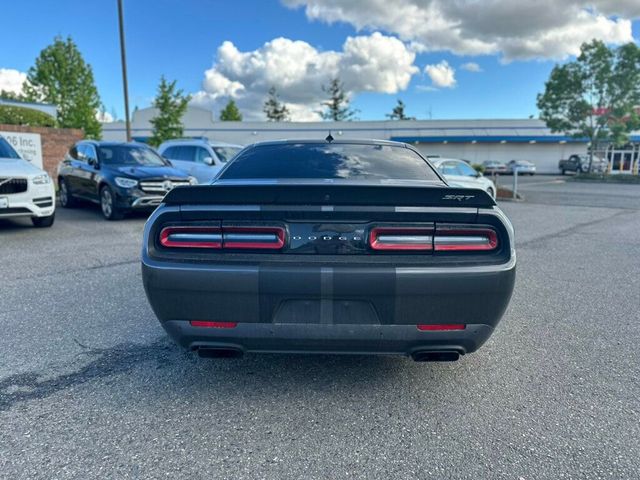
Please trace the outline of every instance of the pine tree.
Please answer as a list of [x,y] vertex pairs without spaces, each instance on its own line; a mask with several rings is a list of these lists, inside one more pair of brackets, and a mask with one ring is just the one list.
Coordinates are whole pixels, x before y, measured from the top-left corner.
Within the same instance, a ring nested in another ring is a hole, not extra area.
[[183,134],[183,129],[182,118],[187,108],[190,96],[184,94],[183,90],[176,90],[176,81],[168,82],[163,75],[160,81],[157,95],[153,102],[153,106],[158,109],[158,114],[149,122],[153,125],[152,132],[152,137],[148,140],[151,145],[158,146],[164,141],[174,138],[180,138]]
[[415,120],[415,117],[409,117],[405,115],[405,105],[402,100],[398,99],[397,104],[393,109],[391,114],[385,114],[391,120]]
[[329,99],[321,104],[325,109],[321,112],[323,119],[335,121],[350,121],[356,119],[355,116],[357,111],[350,108],[350,101],[349,97],[345,91],[342,82],[337,78],[335,78],[330,81],[329,87],[322,87],[323,91],[329,94]]
[[289,111],[286,104],[280,102],[279,97],[275,88],[276,87],[271,87],[268,93],[268,97],[264,104],[263,110],[266,115],[268,120],[277,122],[282,121],[289,121]]
[[70,37],[65,40],[57,36],[53,43],[41,51],[34,65],[29,70],[23,88],[26,100],[38,102],[47,102],[56,105],[58,110],[57,116],[58,126],[66,128],[82,128],[88,138],[101,138],[101,125],[96,116],[101,104],[99,95],[95,84],[91,66],[85,62],[79,50]]
[[230,99],[225,107],[220,114],[220,121],[242,121],[242,115],[239,110],[234,100]]

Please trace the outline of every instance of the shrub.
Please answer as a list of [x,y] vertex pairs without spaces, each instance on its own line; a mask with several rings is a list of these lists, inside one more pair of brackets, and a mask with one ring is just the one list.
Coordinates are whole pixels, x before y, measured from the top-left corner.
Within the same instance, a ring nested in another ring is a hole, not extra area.
[[56,120],[49,115],[43,112],[29,108],[9,105],[0,105],[0,124],[19,125],[31,126],[52,127],[56,126]]
[[475,163],[471,165],[476,171],[480,173],[484,173],[485,169],[484,165],[476,163]]

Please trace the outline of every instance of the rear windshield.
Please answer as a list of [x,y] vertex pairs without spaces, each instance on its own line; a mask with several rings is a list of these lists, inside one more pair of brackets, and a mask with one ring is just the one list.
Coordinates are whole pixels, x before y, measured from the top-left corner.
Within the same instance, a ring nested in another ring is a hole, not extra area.
[[241,149],[237,147],[211,147],[216,154],[221,162],[227,162],[233,158]]
[[236,157],[222,174],[220,179],[383,179],[439,181],[438,176],[427,162],[412,150],[401,146],[358,144],[299,143],[295,144],[261,145],[247,150]]

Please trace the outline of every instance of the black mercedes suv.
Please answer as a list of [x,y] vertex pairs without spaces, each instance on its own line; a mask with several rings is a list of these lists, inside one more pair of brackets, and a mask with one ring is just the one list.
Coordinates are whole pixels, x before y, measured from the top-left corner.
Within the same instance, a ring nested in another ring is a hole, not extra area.
[[143,144],[95,141],[81,141],[72,147],[58,167],[59,198],[62,206],[68,208],[75,206],[78,199],[86,200],[100,204],[103,215],[109,220],[121,219],[125,213],[134,210],[151,210],[160,204],[165,194],[175,186],[190,185],[197,183],[196,179],[172,167],[169,161],[163,158],[148,146]]

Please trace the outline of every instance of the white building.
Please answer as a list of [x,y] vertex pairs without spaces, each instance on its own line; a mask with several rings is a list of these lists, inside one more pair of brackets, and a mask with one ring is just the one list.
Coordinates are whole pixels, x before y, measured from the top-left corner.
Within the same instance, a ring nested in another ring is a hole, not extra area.
[[[336,138],[370,138],[400,141],[410,143],[425,154],[465,159],[475,163],[491,160],[506,162],[513,159],[533,161],[541,173],[558,173],[558,161],[573,154],[584,154],[587,150],[587,142],[560,134],[552,133],[541,120],[535,119],[377,121],[329,122],[221,122],[214,119],[211,111],[190,107],[183,119],[185,137],[206,137],[214,140],[245,145],[261,141],[282,139],[313,138],[324,139],[329,132]],[[157,114],[154,108],[148,108],[133,112],[132,135],[136,140],[145,141],[151,134],[150,120]],[[103,139],[125,141],[125,122],[103,123]]]

